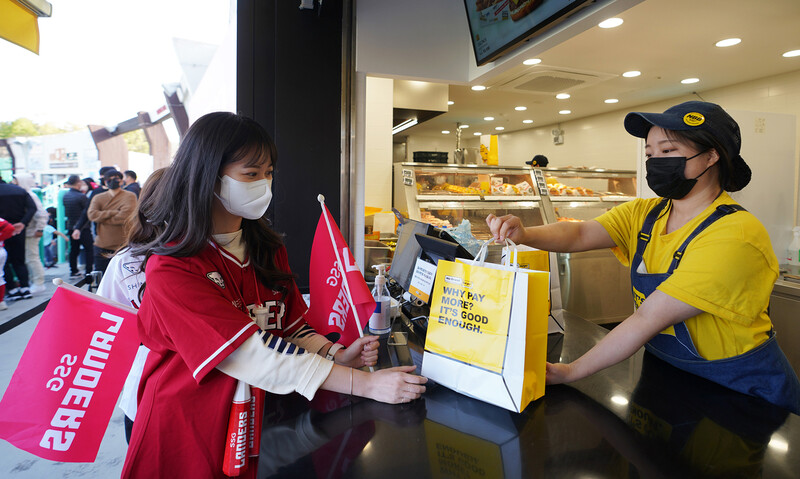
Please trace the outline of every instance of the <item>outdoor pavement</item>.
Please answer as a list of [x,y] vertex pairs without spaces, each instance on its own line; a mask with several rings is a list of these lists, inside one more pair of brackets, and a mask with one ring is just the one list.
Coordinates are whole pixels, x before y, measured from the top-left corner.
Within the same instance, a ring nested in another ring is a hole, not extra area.
[[[127,448],[125,438],[123,420],[124,414],[116,407],[94,463],[64,463],[45,460],[16,448],[4,440],[0,440],[0,477],[9,479],[28,478],[112,478],[120,476]],[[41,313],[30,319],[0,334],[0,394],[4,394],[9,384],[14,371],[32,334],[38,324]],[[79,280],[69,280],[69,269],[67,263],[62,263],[45,271],[45,291],[37,294],[31,299],[7,302],[9,309],[0,312],[0,328],[5,324],[46,301],[51,297],[56,288],[52,280],[59,277],[72,284]]]

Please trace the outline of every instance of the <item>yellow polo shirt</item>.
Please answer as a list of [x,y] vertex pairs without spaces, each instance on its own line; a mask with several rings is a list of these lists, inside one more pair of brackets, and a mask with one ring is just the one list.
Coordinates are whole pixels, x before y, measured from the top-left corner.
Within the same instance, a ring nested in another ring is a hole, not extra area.
[[[767,332],[773,327],[766,311],[774,283],[778,276],[778,264],[767,231],[757,218],[747,211],[739,211],[719,219],[694,238],[687,248],[678,268],[657,289],[670,296],[704,311],[685,322],[699,354],[706,359],[711,360],[736,356],[754,348],[768,339]],[[637,199],[614,208],[596,219],[607,231],[616,245],[615,254],[624,265],[630,266],[636,250],[638,236],[648,212],[660,202],[661,198]],[[678,230],[664,234],[669,213],[664,214],[655,222],[650,241],[643,255],[643,261],[649,274],[667,273],[675,252],[685,240],[719,205],[736,203],[727,193],[723,193],[704,211]],[[663,332],[674,334],[672,326]]]

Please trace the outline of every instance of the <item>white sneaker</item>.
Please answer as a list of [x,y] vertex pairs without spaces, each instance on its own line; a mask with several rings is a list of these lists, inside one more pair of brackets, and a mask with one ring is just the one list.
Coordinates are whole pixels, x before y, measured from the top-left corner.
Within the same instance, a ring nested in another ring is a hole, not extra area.
[[37,294],[45,291],[46,287],[42,284],[33,284],[35,285],[31,285],[30,290],[31,294]]
[[9,309],[8,308],[7,303],[4,301],[0,301],[0,311]]

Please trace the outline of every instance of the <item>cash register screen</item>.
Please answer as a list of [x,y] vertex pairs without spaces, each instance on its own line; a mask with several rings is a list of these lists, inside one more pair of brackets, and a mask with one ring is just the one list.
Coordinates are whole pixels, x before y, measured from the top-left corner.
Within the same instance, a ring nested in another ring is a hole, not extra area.
[[391,265],[387,275],[394,279],[404,291],[408,291],[417,260],[420,256],[422,250],[415,236],[417,234],[428,235],[433,232],[433,227],[429,224],[420,222],[415,220],[408,219],[401,225],[398,237],[398,241]]

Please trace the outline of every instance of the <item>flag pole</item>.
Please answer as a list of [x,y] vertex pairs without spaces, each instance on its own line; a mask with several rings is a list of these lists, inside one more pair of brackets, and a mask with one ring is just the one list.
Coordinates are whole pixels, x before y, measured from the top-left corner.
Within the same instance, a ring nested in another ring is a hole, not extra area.
[[[341,257],[336,246],[336,241],[332,231],[329,216],[326,212],[324,195],[319,194],[317,198],[321,206],[322,212],[333,247],[345,291],[349,304],[352,310],[358,326],[359,337],[363,339],[363,327],[359,317],[358,311],[352,299],[349,286]],[[371,372],[374,372],[374,368],[370,366],[369,368]]]

